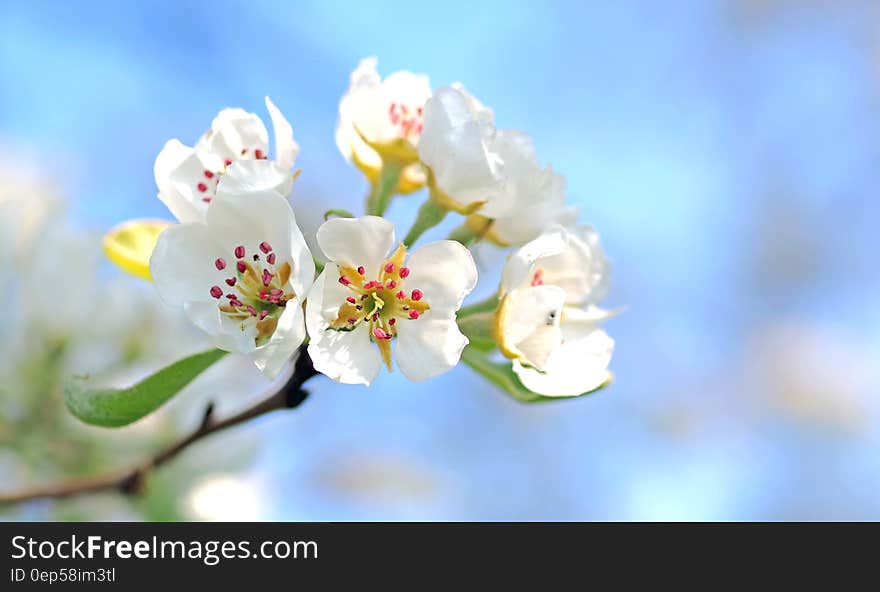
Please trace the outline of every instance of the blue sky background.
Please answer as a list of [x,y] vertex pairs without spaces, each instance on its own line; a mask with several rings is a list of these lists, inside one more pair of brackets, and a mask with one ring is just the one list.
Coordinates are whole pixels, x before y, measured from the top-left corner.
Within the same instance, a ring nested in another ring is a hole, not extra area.
[[[876,180],[880,154],[878,10],[868,2],[791,2],[784,0],[687,0],[669,2],[13,2],[2,0],[0,26],[0,145],[35,161],[63,186],[75,222],[99,231],[131,217],[169,217],[155,196],[152,163],[167,138],[195,141],[221,107],[240,106],[265,116],[262,98],[269,94],[291,121],[302,149],[294,203],[307,231],[329,207],[361,208],[366,182],[339,156],[333,137],[338,101],[359,58],[376,54],[381,72],[408,69],[429,74],[435,86],[460,81],[495,110],[498,124],[531,132],[541,159],[566,176],[569,198],[582,206],[582,220],[597,227],[615,267],[609,304],[627,309],[606,327],[617,342],[614,386],[593,398],[534,407],[517,405],[462,366],[426,384],[410,385],[399,374],[383,375],[372,390],[321,382],[302,412],[260,420],[264,446],[249,476],[263,484],[265,517],[279,519],[675,519],[880,518],[876,358],[880,332]],[[422,199],[418,196],[395,200],[389,215],[405,229]],[[491,293],[500,255],[484,249],[480,292]]]

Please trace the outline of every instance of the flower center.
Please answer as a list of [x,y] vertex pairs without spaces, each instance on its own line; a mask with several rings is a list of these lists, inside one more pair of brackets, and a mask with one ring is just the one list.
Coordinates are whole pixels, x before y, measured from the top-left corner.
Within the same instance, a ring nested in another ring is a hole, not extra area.
[[260,148],[253,149],[243,148],[240,153],[239,157],[233,159],[228,157],[224,159],[224,165],[223,170],[213,171],[206,169],[203,172],[203,178],[199,179],[196,185],[196,189],[202,196],[201,200],[205,203],[210,203],[216,194],[217,187],[220,179],[234,160],[268,159],[266,153]]
[[398,320],[415,321],[431,307],[424,299],[422,291],[416,288],[407,289],[405,280],[410,274],[410,269],[402,265],[406,255],[406,247],[401,243],[392,256],[382,263],[372,281],[367,279],[367,271],[362,265],[355,268],[338,266],[339,277],[338,282],[348,288],[351,293],[340,306],[336,319],[329,324],[332,329],[343,331],[350,331],[362,325],[367,327],[373,340],[381,350],[386,363],[390,367],[390,341],[397,336]]
[[414,142],[421,134],[423,127],[423,106],[414,107],[405,105],[403,103],[391,102],[388,115],[392,125],[397,127],[401,136]]
[[[234,264],[230,270],[232,274],[223,281],[228,287],[224,296],[224,289],[217,285],[210,287],[211,296],[222,301],[218,305],[221,312],[231,319],[240,322],[244,331],[246,323],[255,321],[257,331],[256,344],[261,345],[274,333],[279,318],[288,301],[296,296],[288,285],[291,272],[291,265],[287,260],[276,265],[277,256],[269,243],[263,240],[249,257],[246,247],[240,244],[232,252]],[[212,263],[218,271],[225,271],[229,266],[225,258],[218,258]]]

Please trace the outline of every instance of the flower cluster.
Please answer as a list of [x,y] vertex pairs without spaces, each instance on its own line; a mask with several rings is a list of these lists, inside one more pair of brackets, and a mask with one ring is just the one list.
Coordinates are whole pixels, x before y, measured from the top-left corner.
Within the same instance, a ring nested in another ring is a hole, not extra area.
[[[114,230],[106,240],[108,254],[125,268],[153,280],[162,300],[176,305],[223,350],[247,354],[264,374],[273,378],[304,343],[316,369],[337,382],[369,385],[383,368],[397,367],[409,380],[424,380],[451,369],[461,360],[521,400],[577,396],[607,385],[614,342],[598,325],[610,315],[598,305],[607,292],[609,267],[595,230],[577,224],[578,209],[566,203],[564,178],[539,161],[531,138],[523,132],[496,127],[494,112],[459,84],[433,89],[427,76],[403,71],[380,78],[375,58],[363,60],[351,75],[349,88],[340,101],[336,141],[341,152],[371,183],[363,217],[330,208],[315,238],[321,252],[310,252],[289,202],[295,176],[294,161],[299,149],[289,122],[267,97],[266,102],[274,132],[274,152],[270,154],[267,128],[258,116],[240,109],[223,109],[193,148],[171,139],[155,161],[158,195],[179,223],[134,222]],[[503,249],[512,248],[499,285],[488,300],[462,307],[464,300],[477,286],[477,269],[469,247],[482,241]],[[383,217],[393,198],[424,189],[428,195],[408,233],[398,241],[393,224]],[[442,222],[451,212],[462,217],[448,238],[413,248],[424,232]]]

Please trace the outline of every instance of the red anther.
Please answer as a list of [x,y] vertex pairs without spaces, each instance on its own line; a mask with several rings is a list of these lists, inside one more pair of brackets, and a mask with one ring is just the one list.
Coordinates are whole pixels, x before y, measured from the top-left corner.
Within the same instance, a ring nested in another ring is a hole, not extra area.
[[276,260],[276,254],[273,252],[268,255],[267,260],[267,261],[270,265],[274,265]]
[[418,289],[414,289],[411,293],[411,299],[414,301],[419,301],[423,297],[423,293],[419,290]]
[[365,275],[365,269],[362,265],[357,268],[357,272],[361,275]]
[[212,286],[210,290],[210,295],[216,299],[219,299],[223,294],[223,293],[222,289],[218,286]]
[[399,270],[398,274],[401,279],[404,279],[409,276],[410,272],[409,268],[405,267],[401,267]]
[[396,318],[392,317],[393,318],[389,319],[388,323],[390,326],[394,326],[396,323]]
[[210,197],[204,197],[203,196],[202,201],[206,203],[210,203],[212,200],[212,198]]
[[259,247],[261,251],[265,254],[267,254],[273,250],[270,244],[264,241],[260,243]]
[[532,286],[538,286],[543,285],[543,269],[539,269],[534,272],[533,277],[530,284]]
[[366,283],[363,286],[364,289],[372,289],[375,284],[375,281],[370,281]]
[[409,311],[409,318],[414,320],[418,319],[420,315],[419,315],[418,311],[417,311],[413,309]]
[[406,298],[406,294],[402,290],[400,291],[399,291],[395,294],[396,298],[402,300]]
[[386,284],[386,288],[390,290],[394,289],[396,286],[397,285],[395,281],[391,280]]
[[265,300],[267,299],[269,295],[268,291],[264,289],[259,292],[258,296],[261,300]]
[[390,339],[391,336],[382,329],[383,328],[375,327],[377,328],[374,328],[372,334],[373,332],[374,337],[378,339]]
[[339,283],[343,285],[347,286],[351,284],[351,280],[346,276],[345,277],[344,275],[339,277]]
[[249,305],[247,307],[247,311],[253,316],[257,316],[257,312],[256,310],[253,306]]
[[422,116],[423,112],[423,106],[422,108],[421,106],[417,108],[417,114],[420,116]]
[[384,290],[385,288],[384,284],[380,282],[375,282],[374,285],[375,289],[378,290]]
[[352,304],[356,304],[356,301],[354,297],[350,296],[346,298],[346,301]]
[[222,258],[217,258],[215,261],[215,266],[218,270],[222,270],[226,268],[226,261]]
[[393,114],[396,110],[396,103],[394,102],[393,101],[390,105],[389,110],[389,114]]
[[262,281],[264,286],[268,287],[274,277],[274,274],[270,273],[269,271],[264,269],[263,272]]
[[273,296],[279,296],[279,297],[283,295],[283,291],[281,289],[275,288],[270,291],[270,294]]
[[205,178],[209,179],[213,178],[214,174],[212,171],[208,170],[204,170],[204,174]]
[[225,159],[224,162],[227,167],[231,165],[232,164],[232,160],[228,159]]
[[236,282],[236,277],[226,278],[225,282],[229,287],[234,286]]
[[348,318],[347,321],[350,324],[354,324],[356,321],[356,319],[354,318]]
[[394,264],[389,262],[385,265],[384,270],[387,273],[393,273],[395,267]]
[[234,249],[234,253],[236,257],[240,259],[244,257],[246,253],[245,248],[244,246],[239,245]]
[[374,321],[377,321],[379,316],[378,313],[374,313],[371,318],[373,322]]
[[247,268],[245,262],[241,261],[237,261],[237,268],[238,272],[243,273],[245,272]]
[[268,315],[268,311],[266,310],[262,310],[260,313],[259,318],[260,320],[264,320]]
[[262,159],[265,157],[261,149],[256,149],[254,153],[256,159]]
[[206,192],[207,190],[207,185],[203,183],[199,183],[197,186],[197,189],[201,192]]

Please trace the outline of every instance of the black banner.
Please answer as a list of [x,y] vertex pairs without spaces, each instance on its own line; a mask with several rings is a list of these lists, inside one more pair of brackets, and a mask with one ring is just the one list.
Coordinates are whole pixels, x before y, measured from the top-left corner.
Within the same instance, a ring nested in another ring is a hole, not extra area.
[[497,583],[515,581],[527,575],[552,581],[567,575],[586,583],[601,575],[613,577],[618,583],[650,575],[688,574],[715,564],[724,574],[790,567],[803,573],[830,564],[833,555],[843,552],[850,569],[859,563],[858,541],[874,525],[732,524],[677,525],[649,524],[450,523],[428,524],[406,523],[263,523],[259,524],[1,523],[0,590],[81,588],[91,590],[130,589],[134,586],[195,582],[224,588],[242,586],[313,583],[323,588],[333,583],[409,583],[416,589],[443,579],[464,584],[477,572]]

